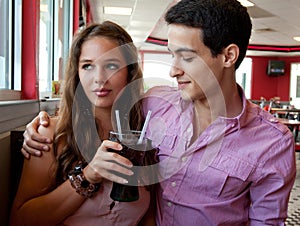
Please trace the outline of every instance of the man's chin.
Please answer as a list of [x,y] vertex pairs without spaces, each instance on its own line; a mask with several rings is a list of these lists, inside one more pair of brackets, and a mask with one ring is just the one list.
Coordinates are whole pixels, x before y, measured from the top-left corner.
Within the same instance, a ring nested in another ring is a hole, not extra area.
[[189,94],[183,90],[180,90],[181,96],[182,99],[186,101],[192,101],[192,100]]

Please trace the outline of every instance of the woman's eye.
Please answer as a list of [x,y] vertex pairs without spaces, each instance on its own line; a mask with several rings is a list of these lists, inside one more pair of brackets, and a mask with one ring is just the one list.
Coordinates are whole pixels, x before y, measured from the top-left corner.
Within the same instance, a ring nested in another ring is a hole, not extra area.
[[113,63],[110,63],[106,65],[106,69],[112,70],[116,70],[120,68],[119,67],[118,65]]
[[87,70],[91,70],[92,69],[92,65],[90,64],[84,64],[82,67],[82,69]]

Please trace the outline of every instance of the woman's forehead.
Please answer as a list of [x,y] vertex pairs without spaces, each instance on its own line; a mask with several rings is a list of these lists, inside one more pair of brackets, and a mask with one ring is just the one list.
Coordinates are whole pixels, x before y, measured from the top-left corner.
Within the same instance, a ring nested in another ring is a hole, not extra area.
[[115,40],[109,39],[105,37],[94,37],[84,42],[82,46],[80,58],[86,58],[86,57],[94,59],[99,57],[100,55],[101,57],[102,58],[123,58],[121,47],[117,44]]

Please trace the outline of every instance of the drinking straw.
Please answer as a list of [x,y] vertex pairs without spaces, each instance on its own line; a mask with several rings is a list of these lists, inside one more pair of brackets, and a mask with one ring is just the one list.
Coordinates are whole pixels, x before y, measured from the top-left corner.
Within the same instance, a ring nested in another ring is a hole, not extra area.
[[115,110],[116,119],[117,123],[117,129],[120,136],[119,140],[120,138],[122,140],[123,137],[122,136],[121,124],[120,121],[119,110]]
[[141,144],[143,140],[147,127],[149,122],[152,111],[150,109],[147,114],[145,122],[143,126],[141,134],[138,140],[137,144]]

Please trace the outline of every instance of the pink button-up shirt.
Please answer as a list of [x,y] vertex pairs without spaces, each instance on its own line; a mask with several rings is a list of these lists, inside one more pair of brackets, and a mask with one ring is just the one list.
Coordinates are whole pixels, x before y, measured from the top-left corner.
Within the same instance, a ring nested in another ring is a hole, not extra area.
[[251,102],[247,101],[242,91],[240,91],[243,103],[243,109],[240,115],[234,118],[219,117],[191,144],[191,140],[193,133],[193,105],[182,100],[179,92],[175,89],[167,87],[156,87],[148,92],[148,98],[144,98],[144,112],[153,111],[148,127],[147,135],[159,149],[158,155],[160,163],[160,183],[157,201],[157,224],[162,226],[183,225],[283,225],[287,214],[289,195],[294,182],[296,171],[293,135],[286,126],[278,123],[277,119]]

